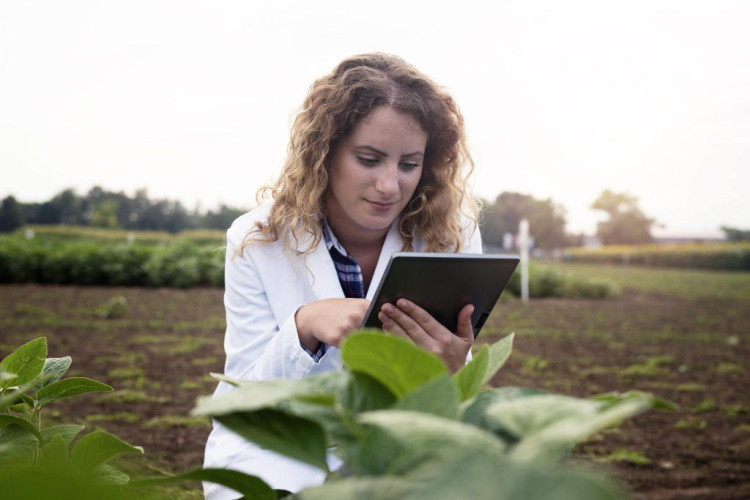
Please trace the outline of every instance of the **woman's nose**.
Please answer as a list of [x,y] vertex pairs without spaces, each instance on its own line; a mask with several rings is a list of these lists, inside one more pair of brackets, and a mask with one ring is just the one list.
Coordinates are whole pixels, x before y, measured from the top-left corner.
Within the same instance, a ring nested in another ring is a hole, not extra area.
[[397,196],[399,191],[398,166],[387,165],[385,168],[379,170],[376,180],[376,189],[385,196],[389,198]]

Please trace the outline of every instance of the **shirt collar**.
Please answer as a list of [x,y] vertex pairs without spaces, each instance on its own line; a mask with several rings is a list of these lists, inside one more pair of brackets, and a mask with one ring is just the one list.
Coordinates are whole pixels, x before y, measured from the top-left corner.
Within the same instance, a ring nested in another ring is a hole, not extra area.
[[327,221],[324,218],[323,223],[323,236],[326,243],[327,248],[330,252],[331,248],[333,248],[340,254],[345,257],[349,257],[349,254],[346,250],[340,243],[331,229]]

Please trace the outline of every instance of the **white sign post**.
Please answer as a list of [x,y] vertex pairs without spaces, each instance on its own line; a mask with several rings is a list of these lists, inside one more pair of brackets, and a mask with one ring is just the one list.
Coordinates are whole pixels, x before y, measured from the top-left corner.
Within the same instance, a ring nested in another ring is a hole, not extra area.
[[520,221],[519,228],[519,243],[521,271],[521,297],[523,303],[528,303],[529,299],[529,248],[530,244],[529,231],[529,224],[528,220],[524,219]]

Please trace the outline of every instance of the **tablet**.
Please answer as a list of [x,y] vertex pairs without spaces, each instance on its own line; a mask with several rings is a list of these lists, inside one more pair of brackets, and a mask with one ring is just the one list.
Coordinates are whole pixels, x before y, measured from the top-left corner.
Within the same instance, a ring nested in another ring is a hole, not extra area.
[[383,328],[378,315],[383,303],[393,303],[400,298],[408,299],[424,309],[449,330],[456,331],[459,311],[467,304],[473,304],[475,309],[471,317],[475,338],[486,321],[520,260],[517,255],[495,254],[456,254],[396,252],[392,256],[368,310],[361,327]]

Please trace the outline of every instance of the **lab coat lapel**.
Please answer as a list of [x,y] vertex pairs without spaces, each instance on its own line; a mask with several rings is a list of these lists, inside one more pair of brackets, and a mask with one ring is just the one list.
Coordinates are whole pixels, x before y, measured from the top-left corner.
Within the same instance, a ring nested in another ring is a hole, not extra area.
[[[345,298],[342,290],[334,264],[326,245],[325,241],[322,237],[317,246],[313,252],[303,257],[304,263],[301,270],[307,275],[313,292],[317,299],[332,298]],[[300,239],[302,240],[298,246],[298,252],[309,244],[309,237]]]
[[398,232],[399,218],[392,224],[387,234],[374,272],[373,277],[367,292],[366,297],[368,300],[372,300],[389,262],[391,255],[395,252],[402,251],[403,245],[403,240]]

